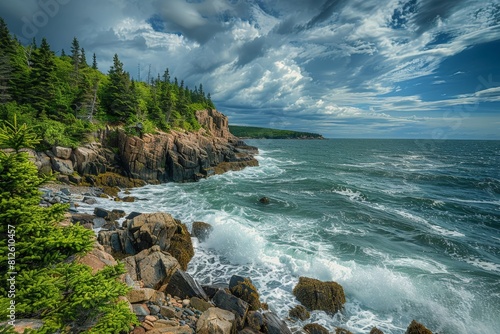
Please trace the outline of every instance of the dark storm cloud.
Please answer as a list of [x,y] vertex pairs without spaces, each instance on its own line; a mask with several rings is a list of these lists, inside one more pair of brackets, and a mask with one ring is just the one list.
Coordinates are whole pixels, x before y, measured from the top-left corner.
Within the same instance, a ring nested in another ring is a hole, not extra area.
[[267,48],[266,43],[266,39],[263,37],[259,37],[247,43],[240,48],[238,52],[238,59],[237,66],[243,66],[249,63],[255,59],[264,55],[266,48]]
[[[497,0],[474,1],[470,0],[309,0],[88,0],[5,0],[0,2],[0,14],[7,22],[12,32],[27,43],[34,37],[39,41],[45,35],[54,50],[69,49],[72,38],[76,36],[89,55],[96,52],[100,69],[106,73],[116,52],[130,73],[148,73],[150,63],[154,75],[168,67],[172,74],[192,87],[201,83],[222,112],[227,112],[231,121],[308,130],[321,129],[329,133],[350,135],[383,134],[414,133],[440,126],[440,115],[457,106],[481,106],[486,102],[498,105],[497,96],[500,79],[495,48],[483,47],[500,40],[500,7]],[[491,115],[487,122],[471,121],[470,126],[484,123],[483,133],[497,133],[498,121],[491,121]],[[477,91],[478,77],[488,78],[491,73],[492,84]],[[452,73],[467,73],[467,80]],[[420,116],[422,112],[432,118],[431,122]],[[437,78],[446,79],[446,83],[438,84]],[[36,24],[28,35],[29,24]],[[50,9],[47,3],[58,4]]]

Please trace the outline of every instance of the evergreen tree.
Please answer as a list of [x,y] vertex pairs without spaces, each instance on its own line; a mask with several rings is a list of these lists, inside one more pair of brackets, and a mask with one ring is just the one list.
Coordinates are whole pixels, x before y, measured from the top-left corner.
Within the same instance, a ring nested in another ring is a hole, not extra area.
[[57,79],[55,75],[55,71],[56,67],[54,58],[55,58],[54,54],[50,49],[50,47],[45,38],[43,38],[40,47],[37,51],[33,60],[33,67],[31,73],[30,79],[32,87],[31,90],[31,100],[33,106],[38,110],[39,114],[46,114],[50,116],[56,116],[55,105],[56,89],[55,87]]
[[82,48],[80,54],[80,63],[81,67],[86,67],[88,66],[87,62],[84,48]]
[[61,52],[61,57],[66,57],[67,56],[64,49],[62,49]]
[[116,53],[113,58],[113,64],[108,73],[109,82],[104,91],[102,100],[105,107],[110,115],[117,117],[124,122],[133,112],[133,110],[130,105],[128,95],[130,91],[130,78],[128,73],[124,71],[123,64],[119,59]]
[[[63,227],[60,223],[68,206],[59,203],[47,208],[40,207],[41,196],[38,187],[48,179],[39,175],[36,167],[23,148],[34,146],[38,141],[26,124],[18,126],[15,116],[12,124],[6,122],[0,130],[0,148],[12,147],[13,153],[0,152],[0,278],[0,323],[7,319],[12,298],[12,291],[8,279],[15,277],[15,309],[17,318],[41,318],[44,323],[41,333],[53,333],[68,332],[68,325],[72,327],[72,333],[81,332],[77,327],[84,329],[94,327],[88,333],[117,333],[130,330],[130,325],[135,322],[134,317],[124,303],[117,302],[119,297],[127,292],[126,286],[116,280],[124,270],[122,265],[107,267],[95,274],[91,273],[91,268],[71,260],[75,255],[87,253],[92,247],[94,242],[94,232],[76,224]],[[15,261],[8,256],[15,251]]]
[[96,55],[94,52],[93,55],[92,69],[97,70],[98,68],[96,57]]
[[12,78],[12,73],[11,58],[14,53],[14,43],[10,35],[10,33],[6,24],[2,18],[0,18],[0,102],[5,103],[11,99],[9,82]]

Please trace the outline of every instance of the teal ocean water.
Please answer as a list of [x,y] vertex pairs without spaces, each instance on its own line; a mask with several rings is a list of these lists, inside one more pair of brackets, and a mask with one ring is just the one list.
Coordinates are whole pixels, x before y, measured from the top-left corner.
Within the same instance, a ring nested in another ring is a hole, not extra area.
[[[128,211],[167,211],[190,226],[193,221],[204,221],[215,226],[209,240],[196,244],[196,254],[188,270],[203,283],[227,282],[232,274],[249,275],[271,308],[285,318],[290,308],[298,303],[291,293],[300,276],[336,281],[344,287],[347,300],[344,312],[333,316],[322,312],[313,312],[310,320],[294,324],[300,326],[310,322],[320,323],[331,330],[339,325],[355,333],[368,333],[374,325],[386,333],[404,333],[412,319],[422,322],[435,333],[463,334],[468,333],[494,334],[500,331],[500,145],[499,141],[440,141],[335,139],[306,141],[284,140],[249,140],[248,144],[258,146],[260,166],[216,176],[194,183],[157,185],[134,189],[131,194],[143,200],[132,203],[105,203]],[[257,200],[265,195],[271,203],[265,206]]]

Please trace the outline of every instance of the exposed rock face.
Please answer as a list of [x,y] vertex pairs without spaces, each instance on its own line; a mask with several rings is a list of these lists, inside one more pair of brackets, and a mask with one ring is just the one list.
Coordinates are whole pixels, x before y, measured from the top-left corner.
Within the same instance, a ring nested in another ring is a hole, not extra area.
[[179,269],[174,273],[169,282],[165,291],[166,293],[183,298],[197,297],[206,301],[209,299],[203,289],[190,275]]
[[[143,185],[132,180],[140,180],[152,183],[195,181],[201,178],[231,170],[238,170],[248,166],[257,166],[259,162],[252,156],[257,152],[256,148],[247,146],[229,132],[228,121],[227,117],[215,110],[201,110],[195,114],[202,128],[197,132],[172,131],[168,133],[146,134],[141,138],[127,135],[123,130],[107,128],[94,134],[98,141],[75,149],[60,147],[55,147],[51,150],[44,152],[34,152],[30,153],[40,171],[45,172],[56,171],[61,173],[63,180],[70,181],[69,176],[76,172],[83,176],[95,176],[106,173],[118,173],[126,176],[132,182],[121,182],[117,184],[111,179],[96,180],[96,177],[82,178],[87,182],[97,186],[104,185],[122,187]],[[71,178],[73,182],[81,182],[79,178]]]
[[212,232],[213,228],[210,224],[203,222],[197,221],[192,223],[192,235],[197,238],[201,242],[207,239],[210,233]]
[[342,286],[335,282],[324,282],[314,279],[300,276],[298,284],[293,288],[293,293],[300,302],[306,307],[312,310],[320,310],[335,313],[341,309],[346,301]]

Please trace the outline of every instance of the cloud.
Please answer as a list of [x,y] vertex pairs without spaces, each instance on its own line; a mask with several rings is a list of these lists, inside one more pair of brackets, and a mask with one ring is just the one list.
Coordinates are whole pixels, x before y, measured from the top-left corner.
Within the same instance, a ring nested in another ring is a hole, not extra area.
[[[138,63],[143,78],[150,68],[154,76],[168,67],[173,75],[192,87],[202,83],[218,107],[233,119],[253,123],[258,122],[280,126],[329,128],[325,124],[341,126],[354,131],[357,124],[367,124],[356,132],[342,131],[363,136],[364,129],[374,135],[378,131],[384,136],[391,132],[406,131],[412,126],[420,133],[436,124],[427,120],[439,119],[447,110],[467,106],[481,111],[484,103],[499,103],[496,81],[500,80],[493,49],[480,55],[481,73],[470,61],[457,61],[472,48],[490,43],[500,43],[500,4],[495,0],[482,1],[392,0],[381,2],[373,0],[278,0],[270,2],[258,0],[241,1],[229,0],[199,1],[173,0],[128,1],[112,0],[72,1],[64,5],[37,33],[36,37],[47,36],[54,50],[69,49],[72,37],[77,36],[88,54],[96,52],[100,69],[106,72],[111,63],[113,53],[117,53],[128,71],[138,77]],[[23,17],[30,18],[41,9],[37,0],[27,0],[22,2],[0,2],[0,11],[14,32],[22,37]],[[480,82],[475,86],[469,82],[493,74],[486,86]]]

